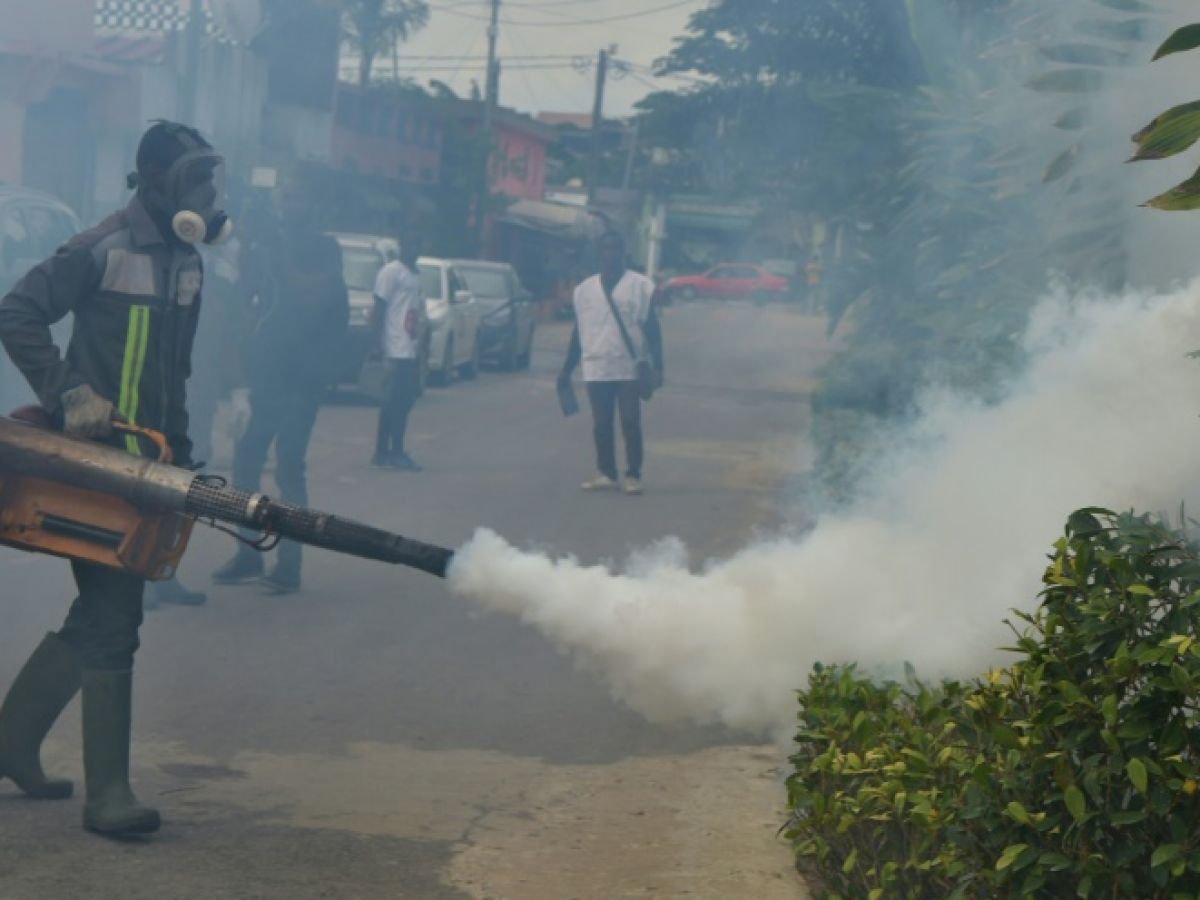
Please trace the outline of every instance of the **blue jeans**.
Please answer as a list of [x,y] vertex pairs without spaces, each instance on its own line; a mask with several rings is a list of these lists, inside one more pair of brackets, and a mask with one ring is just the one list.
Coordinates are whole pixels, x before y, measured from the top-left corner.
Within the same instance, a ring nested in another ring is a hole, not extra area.
[[[302,507],[308,507],[306,456],[319,409],[319,396],[303,391],[264,392],[252,391],[250,399],[252,414],[246,431],[235,447],[233,478],[235,487],[249,491],[258,491],[263,470],[270,447],[274,443],[276,452],[276,480],[284,501]],[[280,544],[277,573],[284,576],[299,578],[301,566],[301,545],[284,539]]]

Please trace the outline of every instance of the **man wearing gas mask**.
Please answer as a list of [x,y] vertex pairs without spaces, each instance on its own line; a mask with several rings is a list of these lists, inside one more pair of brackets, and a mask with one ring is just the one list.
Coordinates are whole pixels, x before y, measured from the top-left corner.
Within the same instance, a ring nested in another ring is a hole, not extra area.
[[[137,149],[137,169],[128,182],[137,191],[125,208],[78,235],[27,274],[0,303],[0,340],[45,407],[69,434],[111,444],[137,456],[154,452],[135,437],[113,432],[112,421],[120,418],[164,432],[172,448],[176,465],[192,465],[184,391],[199,312],[202,269],[195,243],[223,240],[233,228],[222,210],[222,159],[194,128],[160,120],[146,131]],[[159,813],[139,803],[129,786],[132,670],[143,613],[144,580],[124,572],[72,561],[78,593],[60,630],[46,636],[18,675],[0,708],[0,773],[32,798],[59,799],[71,796],[72,783],[46,776],[38,760],[42,739],[81,686],[85,787],[84,828],[105,835],[145,834],[160,828]],[[54,344],[49,326],[73,312],[73,329],[65,354]]]

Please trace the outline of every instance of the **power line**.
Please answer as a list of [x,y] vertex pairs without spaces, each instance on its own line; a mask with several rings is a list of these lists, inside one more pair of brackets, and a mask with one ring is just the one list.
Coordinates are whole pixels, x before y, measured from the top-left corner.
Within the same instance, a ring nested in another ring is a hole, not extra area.
[[[648,16],[661,12],[696,4],[697,0],[676,0],[674,2],[634,12],[592,19],[579,19],[564,16],[563,20],[549,21],[523,21],[506,19],[502,20],[503,24],[515,27],[561,27],[565,24],[580,25],[604,24],[629,20]],[[431,9],[451,15],[476,21],[489,21],[488,17],[458,11],[452,6],[431,5]]]

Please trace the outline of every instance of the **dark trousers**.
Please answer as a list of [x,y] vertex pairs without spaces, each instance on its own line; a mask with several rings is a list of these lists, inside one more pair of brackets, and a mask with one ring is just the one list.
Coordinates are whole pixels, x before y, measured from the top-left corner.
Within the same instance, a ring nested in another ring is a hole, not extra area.
[[145,582],[141,577],[126,572],[88,563],[72,561],[72,571],[79,592],[58,635],[78,656],[82,667],[89,670],[132,671],[134,655],[140,645],[138,633],[143,620],[143,594]]
[[381,459],[394,454],[405,453],[405,440],[408,418],[420,391],[419,364],[416,359],[393,359],[388,361],[389,369],[385,392],[380,408],[377,432],[376,457]]
[[643,462],[643,438],[641,424],[641,401],[637,381],[600,381],[586,383],[588,395],[593,417],[597,467],[601,473],[615,480],[618,476],[615,445],[614,415],[619,409],[621,426],[625,444],[627,468],[626,475],[640,480]]
[[[303,391],[257,392],[252,390],[250,395],[251,417],[245,433],[235,447],[233,475],[235,487],[250,491],[258,491],[263,470],[270,447],[274,442],[276,454],[276,480],[284,501],[299,506],[309,506],[306,476],[306,455],[319,408],[319,395]],[[299,577],[301,565],[301,545],[284,539],[280,544],[276,572],[286,577]]]

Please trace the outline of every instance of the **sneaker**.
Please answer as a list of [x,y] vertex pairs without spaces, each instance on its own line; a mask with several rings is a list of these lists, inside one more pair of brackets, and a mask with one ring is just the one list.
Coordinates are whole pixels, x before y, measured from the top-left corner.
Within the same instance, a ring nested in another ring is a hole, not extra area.
[[277,570],[260,578],[259,583],[268,593],[279,596],[297,593],[300,589],[300,577],[281,573]]
[[236,584],[251,581],[262,575],[263,571],[263,565],[262,558],[256,553],[239,552],[229,561],[212,573],[212,580],[218,584]]
[[411,472],[419,472],[423,470],[407,453],[401,453],[383,457],[375,456],[371,462],[372,467]]
[[400,453],[393,456],[391,462],[392,467],[402,471],[413,472],[418,472],[422,471],[422,467],[415,462],[407,453]]
[[594,478],[581,484],[581,488],[586,491],[610,491],[618,489],[619,485],[615,480],[605,475],[601,474]]
[[640,479],[632,476],[627,476],[624,480],[623,489],[625,494],[630,495],[641,495],[644,489]]

